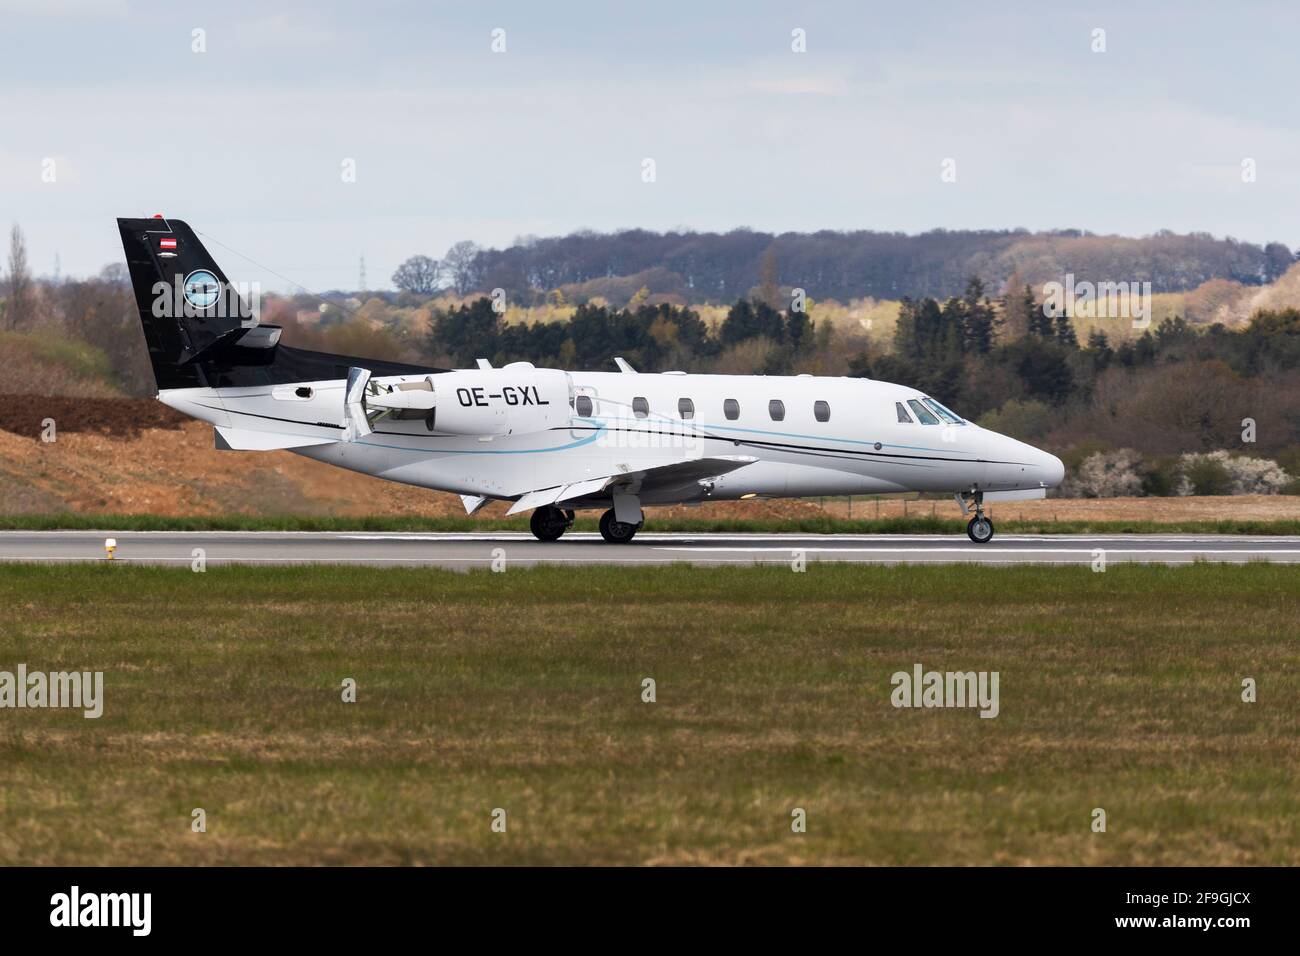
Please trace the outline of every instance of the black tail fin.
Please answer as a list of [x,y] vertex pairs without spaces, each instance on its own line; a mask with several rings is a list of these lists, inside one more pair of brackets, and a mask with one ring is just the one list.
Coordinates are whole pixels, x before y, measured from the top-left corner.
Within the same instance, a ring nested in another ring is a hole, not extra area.
[[[147,219],[117,219],[135,296],[158,389],[209,386],[203,366],[233,346],[257,325],[252,304],[242,299],[186,222],[158,217]],[[257,338],[278,337],[268,329],[258,333]]]
[[257,324],[257,290],[249,297],[241,296],[186,222],[158,217],[151,219],[117,219],[139,313],[158,389],[243,386],[345,379],[351,366],[367,367],[377,374],[423,374],[442,370],[404,364],[314,352],[279,345],[280,327]]

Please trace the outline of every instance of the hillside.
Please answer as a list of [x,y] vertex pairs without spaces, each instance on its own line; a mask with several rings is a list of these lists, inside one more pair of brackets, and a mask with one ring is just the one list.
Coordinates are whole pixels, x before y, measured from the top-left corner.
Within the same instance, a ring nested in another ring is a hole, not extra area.
[[1180,235],[1165,231],[1141,238],[1096,235],[1078,230],[1031,233],[1024,230],[936,230],[916,235],[867,231],[770,234],[741,228],[726,233],[654,232],[638,229],[606,234],[584,231],[565,236],[523,241],[504,249],[480,249],[470,262],[457,266],[456,283],[461,290],[503,288],[512,299],[530,303],[554,289],[578,303],[597,297],[621,307],[641,288],[676,304],[726,304],[751,294],[764,282],[806,289],[810,297],[845,302],[861,298],[890,299],[960,295],[969,276],[977,275],[995,290],[1012,277],[1035,286],[1073,273],[1079,281],[1150,282],[1155,293],[1187,292],[1215,279],[1250,286],[1275,281],[1296,261],[1290,249],[1281,243],[1256,244],[1199,233]]
[[[83,340],[64,334],[57,328],[47,327],[34,332],[24,333],[10,331],[0,332],[0,360],[3,366],[5,391],[16,393],[103,398],[122,394],[113,380],[113,370],[108,357],[103,350]],[[0,416],[10,411],[0,406]]]

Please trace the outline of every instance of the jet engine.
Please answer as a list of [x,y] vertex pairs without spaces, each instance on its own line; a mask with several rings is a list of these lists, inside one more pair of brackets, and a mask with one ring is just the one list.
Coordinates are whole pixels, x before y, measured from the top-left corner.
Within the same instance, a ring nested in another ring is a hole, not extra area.
[[572,387],[569,375],[561,370],[536,368],[529,363],[514,363],[499,369],[458,370],[419,377],[407,376],[371,377],[368,370],[355,368],[349,371],[345,418],[358,436],[369,432],[380,419],[422,420],[430,433],[485,437],[543,431],[569,423]]

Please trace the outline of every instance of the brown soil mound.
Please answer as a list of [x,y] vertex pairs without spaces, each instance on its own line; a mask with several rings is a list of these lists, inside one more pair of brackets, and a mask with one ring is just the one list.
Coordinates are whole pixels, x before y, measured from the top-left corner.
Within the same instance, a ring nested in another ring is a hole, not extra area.
[[128,398],[97,398],[93,399],[23,394],[2,394],[0,398],[0,430],[31,438],[39,438],[44,428],[44,419],[54,419],[56,433],[91,432],[120,437],[133,437],[147,429],[178,429],[187,420],[185,416],[156,400]]

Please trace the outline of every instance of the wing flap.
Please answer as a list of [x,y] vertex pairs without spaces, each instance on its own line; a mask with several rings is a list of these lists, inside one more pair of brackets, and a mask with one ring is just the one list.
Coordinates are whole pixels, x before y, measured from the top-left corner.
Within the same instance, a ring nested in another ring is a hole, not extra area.
[[675,462],[653,467],[529,491],[516,500],[506,514],[514,514],[544,506],[594,495],[614,485],[621,489],[645,490],[688,485],[714,478],[753,463],[757,458],[750,456],[714,456]]
[[606,476],[529,492],[519,498],[508,511],[507,515],[514,514],[546,505],[597,493],[609,483],[612,477]]
[[214,426],[215,445],[220,450],[254,450],[258,451],[304,447],[331,443],[337,439],[294,435],[224,426]]

